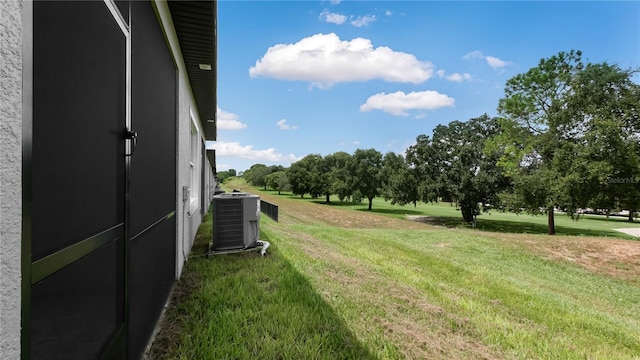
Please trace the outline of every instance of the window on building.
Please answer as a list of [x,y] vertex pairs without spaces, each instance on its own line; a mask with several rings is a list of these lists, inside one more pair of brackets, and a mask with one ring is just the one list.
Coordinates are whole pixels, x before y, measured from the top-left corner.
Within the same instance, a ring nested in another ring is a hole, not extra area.
[[189,214],[194,214],[200,205],[199,200],[201,176],[200,177],[201,169],[201,164],[200,137],[196,123],[192,113],[190,125],[191,125],[190,150],[190,187],[189,210]]

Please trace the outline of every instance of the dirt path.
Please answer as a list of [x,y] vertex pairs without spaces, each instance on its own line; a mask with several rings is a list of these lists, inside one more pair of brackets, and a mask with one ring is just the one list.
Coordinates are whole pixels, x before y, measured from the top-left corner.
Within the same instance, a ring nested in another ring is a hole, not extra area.
[[640,228],[621,228],[617,229],[613,229],[615,230],[633,236],[640,237]]
[[525,249],[534,253],[552,260],[564,261],[579,265],[591,272],[610,276],[614,278],[640,283],[640,241],[606,238],[574,236],[558,236],[492,233],[492,236],[496,236],[512,246]]

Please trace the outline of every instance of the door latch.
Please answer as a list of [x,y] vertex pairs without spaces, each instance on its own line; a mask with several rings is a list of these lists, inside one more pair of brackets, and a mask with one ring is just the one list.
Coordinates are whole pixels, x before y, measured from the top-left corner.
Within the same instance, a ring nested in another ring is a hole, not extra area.
[[130,145],[129,149],[131,151],[125,155],[127,156],[131,156],[134,154],[137,143],[137,139],[138,135],[137,132],[126,130],[125,133],[125,139],[130,140]]

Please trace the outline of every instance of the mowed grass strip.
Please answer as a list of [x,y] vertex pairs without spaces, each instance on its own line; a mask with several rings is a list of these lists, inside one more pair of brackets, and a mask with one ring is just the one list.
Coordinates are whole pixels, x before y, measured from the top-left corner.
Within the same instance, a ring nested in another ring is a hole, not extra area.
[[[442,229],[398,219],[379,228],[372,227],[378,220],[358,225],[350,214],[357,213],[365,217],[381,215],[349,210],[350,206],[328,206],[282,197],[280,203],[280,224],[262,216],[260,237],[273,245],[263,259],[257,253],[191,258],[175,291],[180,295],[170,306],[165,324],[152,351],[152,358],[183,359],[424,359],[510,359],[533,358],[568,359],[634,359],[640,355],[640,284],[636,281],[588,269],[578,264],[542,256],[522,244],[547,242],[545,235],[525,235],[522,242],[516,237],[464,229]],[[210,220],[200,227],[195,253],[202,253],[211,236]],[[314,220],[314,216],[330,216],[335,210],[334,217],[349,218],[348,226]],[[576,238],[579,243],[580,237],[557,237],[563,241]]]
[[[614,230],[618,228],[633,228],[640,227],[640,222],[628,222],[626,217],[583,214],[572,220],[566,213],[555,213],[556,233],[560,235],[610,237],[626,239],[636,239],[638,238]],[[459,209],[453,203],[418,203],[417,206],[409,205],[401,206],[392,204],[381,198],[374,198],[372,212],[398,218],[406,218],[407,216],[424,217],[424,222],[449,228],[471,228],[471,225],[464,222]],[[528,234],[548,234],[547,215],[517,214],[493,210],[477,215],[476,231]],[[363,203],[357,204],[341,201],[336,197],[331,197],[331,206],[341,207],[361,211],[367,211],[368,204]],[[301,199],[297,197],[291,197],[301,201],[308,201],[324,206],[325,199]]]
[[[211,213],[199,229],[194,248],[194,254],[187,264],[174,292],[179,294],[172,299],[160,332],[149,354],[149,359],[375,359],[359,343],[340,317],[311,286],[305,276],[296,270],[280,253],[278,245],[271,247],[267,256],[261,257],[259,252],[252,252],[206,257],[202,256],[211,236]],[[268,238],[262,233],[262,240]]]
[[[637,285],[590,273],[577,266],[546,260],[524,251],[517,251],[505,246],[500,240],[459,231],[428,232],[344,229],[330,229],[314,226],[300,226],[300,233],[312,233],[318,242],[332,248],[333,258],[358,259],[358,271],[344,263],[339,267],[331,260],[328,274],[319,273],[315,277],[321,291],[328,289],[348,297],[350,282],[363,283],[367,278],[372,279],[365,292],[360,287],[353,308],[366,310],[370,304],[383,300],[379,308],[388,309],[402,305],[402,316],[395,319],[392,312],[384,312],[386,320],[397,325],[406,319],[414,319],[413,326],[420,326],[420,334],[438,333],[442,337],[428,340],[427,347],[443,349],[440,358],[481,358],[491,354],[498,358],[628,359],[640,353],[640,324]],[[331,288],[330,273],[352,274],[356,275],[341,286]],[[406,355],[413,358],[438,355],[413,348],[398,338],[402,350],[410,350]],[[430,310],[434,313],[429,322],[421,324],[420,319]],[[292,239],[291,247],[305,247]],[[363,318],[375,317],[375,309],[368,309],[372,312]],[[365,327],[374,327],[376,323],[368,323]]]

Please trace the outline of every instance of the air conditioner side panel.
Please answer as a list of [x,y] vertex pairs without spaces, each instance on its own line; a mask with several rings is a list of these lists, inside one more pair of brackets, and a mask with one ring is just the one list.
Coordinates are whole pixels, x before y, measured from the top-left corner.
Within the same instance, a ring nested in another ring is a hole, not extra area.
[[259,206],[260,198],[254,195],[252,196],[243,197],[244,204],[243,209],[244,244],[245,247],[253,247],[259,239],[259,221],[260,217]]

